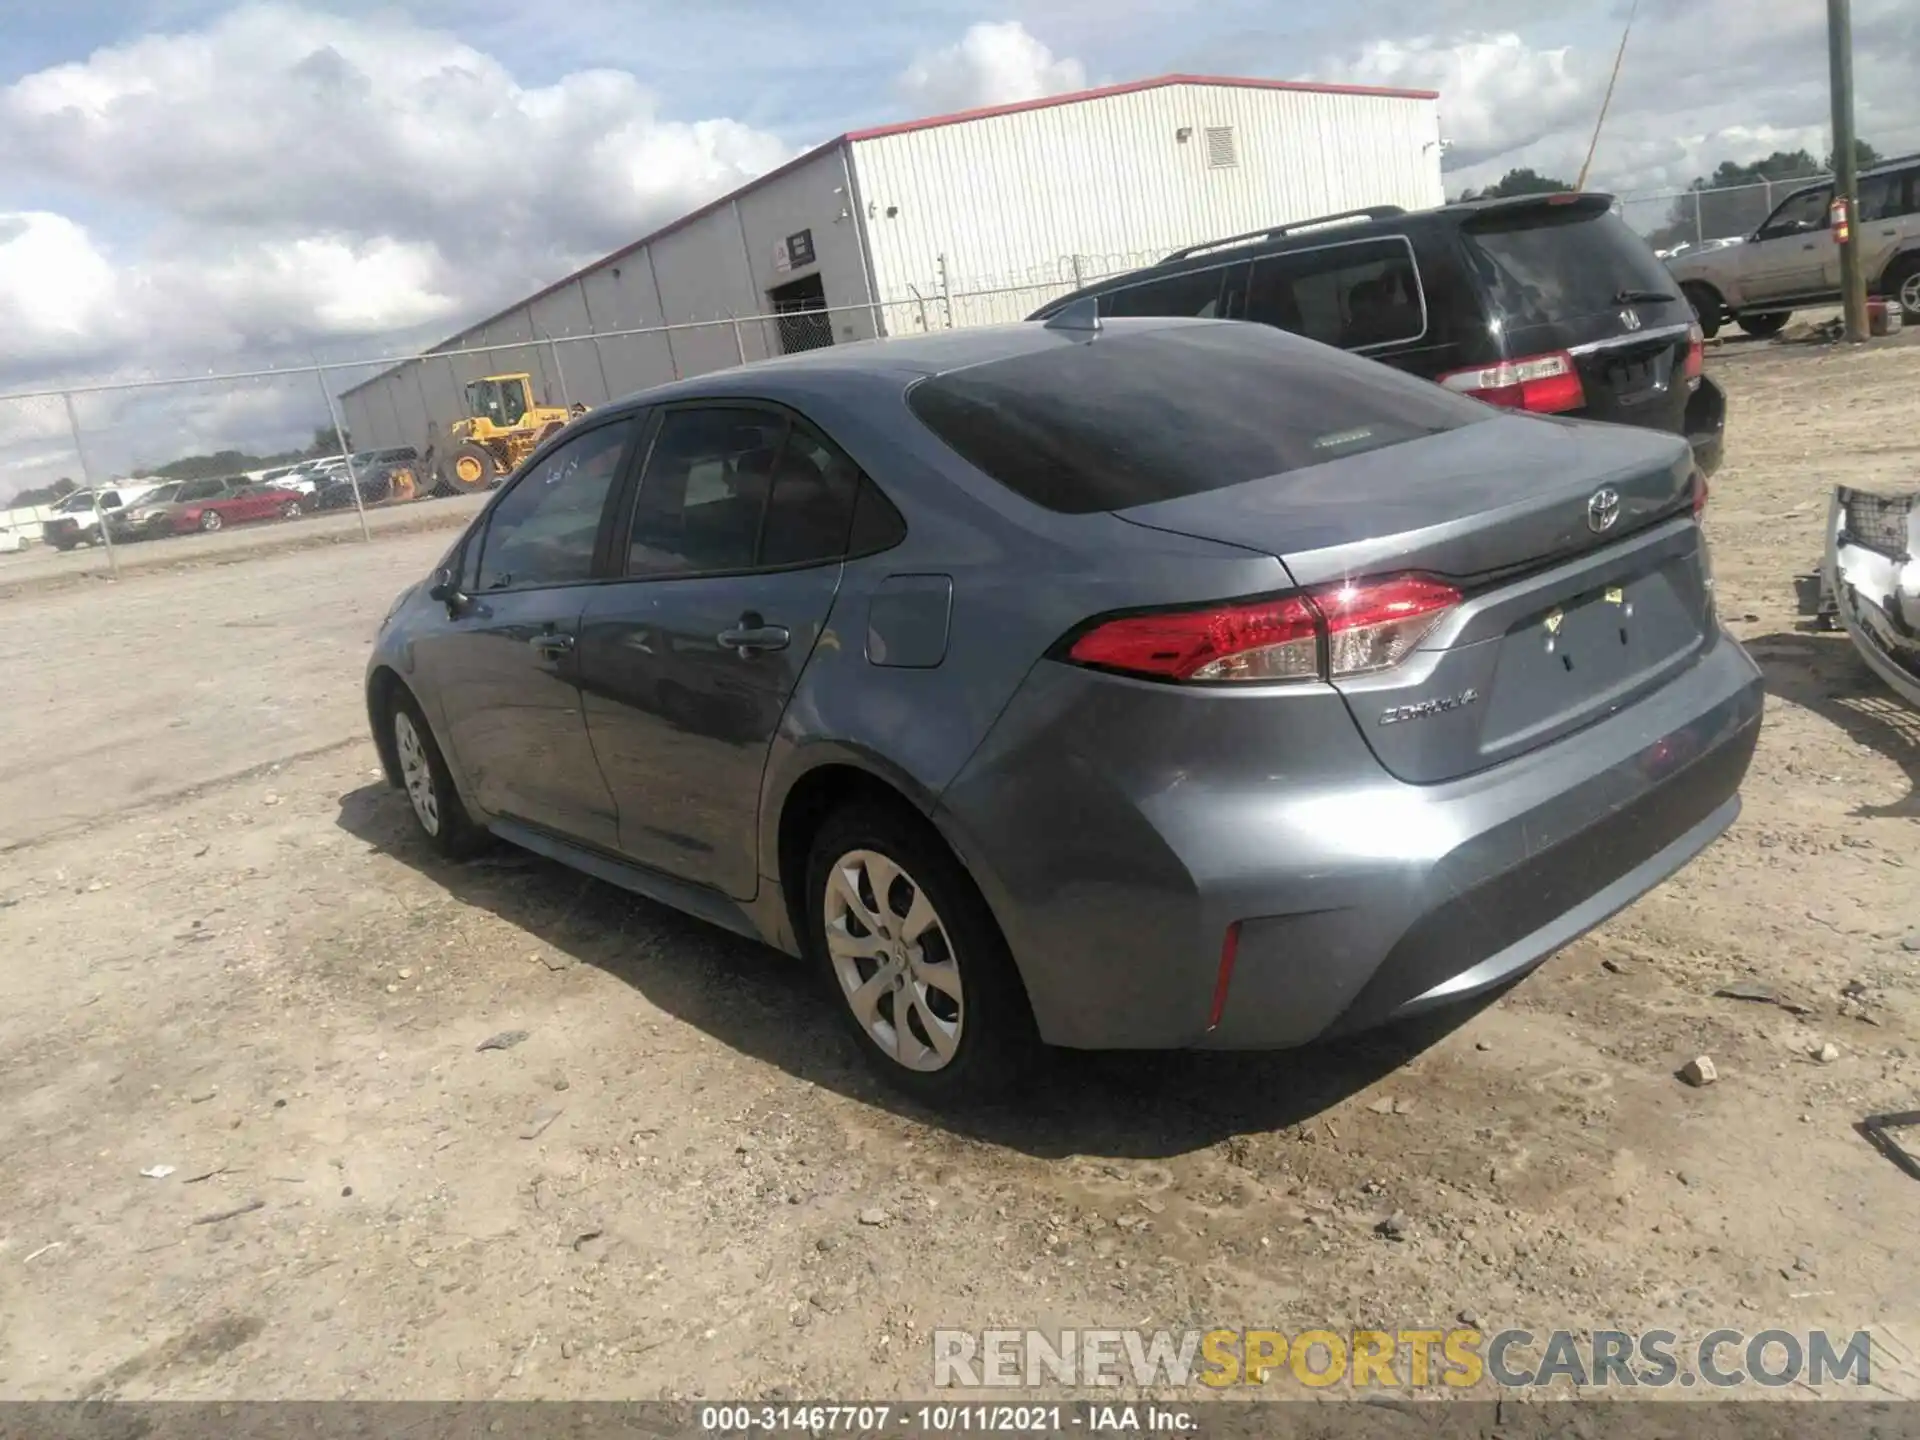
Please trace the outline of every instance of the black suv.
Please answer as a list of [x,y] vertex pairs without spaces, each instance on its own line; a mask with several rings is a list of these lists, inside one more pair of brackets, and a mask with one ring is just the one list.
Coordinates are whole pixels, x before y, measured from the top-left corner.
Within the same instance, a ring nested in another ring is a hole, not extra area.
[[1386,206],[1314,219],[1183,249],[1149,268],[1103,280],[1044,306],[1029,319],[1047,319],[1071,304],[1095,297],[1100,316],[1177,316],[1239,319],[1265,323],[1365,355],[1499,406],[1665,429],[1688,437],[1704,474],[1719,468],[1725,420],[1725,393],[1702,373],[1702,335],[1687,299],[1649,247],[1613,213],[1611,196],[1559,194],[1453,204],[1417,212]]

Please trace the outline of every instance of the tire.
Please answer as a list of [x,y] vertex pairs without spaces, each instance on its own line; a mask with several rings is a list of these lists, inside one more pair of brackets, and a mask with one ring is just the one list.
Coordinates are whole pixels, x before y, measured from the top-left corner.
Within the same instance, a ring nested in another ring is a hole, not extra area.
[[1766,338],[1781,333],[1791,316],[1791,310],[1736,314],[1735,320],[1746,334],[1759,338]]
[[[831,813],[810,845],[806,874],[807,944],[832,993],[833,1004],[872,1067],[886,1083],[932,1106],[979,1104],[1007,1093],[1030,1069],[1042,1051],[1026,994],[997,923],[964,868],[925,821],[904,808],[865,802]],[[905,1005],[904,1030],[895,1025],[896,1007]]]
[[1722,307],[1718,295],[1710,287],[1695,283],[1682,285],[1682,292],[1692,307],[1705,339],[1712,339],[1716,337],[1722,325]]
[[462,859],[484,848],[491,836],[473,821],[458,792],[429,724],[412,694],[396,684],[385,716],[402,781],[417,828],[430,845],[445,858]]
[[300,518],[303,512],[300,504],[297,500],[285,503],[280,510],[281,519],[294,520]]
[[1920,325],[1920,255],[1908,255],[1898,258],[1884,273],[1880,288],[1882,294],[1900,304],[1906,325]]
[[490,488],[498,478],[499,468],[494,455],[483,446],[472,442],[465,442],[456,448],[441,465],[441,481],[454,493],[476,493]]
[[218,531],[223,528],[224,521],[219,512],[208,510],[203,513],[199,523],[199,529],[204,532],[210,533]]

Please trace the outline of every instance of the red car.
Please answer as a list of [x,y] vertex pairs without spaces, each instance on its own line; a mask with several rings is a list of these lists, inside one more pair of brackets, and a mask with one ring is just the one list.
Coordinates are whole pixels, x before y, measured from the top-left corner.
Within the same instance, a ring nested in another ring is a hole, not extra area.
[[212,479],[170,482],[125,510],[114,522],[113,538],[131,540],[197,531],[215,532],[229,525],[280,518],[295,519],[302,513],[302,497],[298,493],[248,481]]

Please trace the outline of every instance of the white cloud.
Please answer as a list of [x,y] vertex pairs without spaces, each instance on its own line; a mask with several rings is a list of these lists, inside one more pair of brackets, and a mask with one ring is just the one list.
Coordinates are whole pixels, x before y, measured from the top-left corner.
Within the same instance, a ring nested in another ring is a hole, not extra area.
[[[57,215],[36,215],[0,252],[0,304],[18,328],[1,364],[16,378],[20,362],[97,364],[103,347],[141,342],[186,359],[270,344],[409,330],[509,299],[784,160],[792,151],[779,137],[727,118],[686,123],[661,118],[652,94],[628,73],[582,70],[540,87],[521,86],[500,62],[456,38],[395,19],[353,19],[280,3],[246,5],[196,32],[150,36],[27,76],[0,92],[0,169],[87,190],[138,225],[139,240],[114,242]],[[67,298],[47,298],[19,279],[51,256],[76,280]]]
[[1050,49],[1017,21],[973,24],[956,44],[919,54],[897,79],[897,88],[917,114],[937,114],[1037,99],[1087,87],[1087,71],[1077,59],[1055,57]]
[[[0,186],[85,198],[87,221],[43,208],[0,215],[0,389],[32,388],[61,379],[164,375],[304,362],[313,352],[373,354],[432,339],[786,160],[795,150],[780,137],[734,118],[666,119],[653,92],[625,71],[580,69],[542,85],[522,85],[502,62],[459,37],[395,17],[355,18],[268,0],[235,9],[197,30],[144,36],[0,86]],[[222,444],[272,431],[291,439],[315,423],[316,393],[239,412],[183,403],[179,423],[114,426],[97,459],[104,468],[163,457],[129,451],[141,434]],[[36,431],[18,406],[0,406],[0,447]],[[0,492],[38,477],[17,468],[28,447],[0,467]]]
[[15,363],[41,361],[96,344],[95,337],[111,322],[117,281],[110,264],[82,228],[63,216],[44,212],[0,213],[0,333],[8,336],[6,351]]
[[1364,47],[1355,59],[1340,67],[1340,78],[1365,84],[1438,90],[1444,137],[1450,142],[1452,164],[1461,165],[1517,148],[1562,128],[1578,115],[1594,113],[1599,97],[1589,77],[1577,71],[1567,47],[1542,50],[1531,48],[1515,33],[1472,35],[1444,43],[1428,36],[1406,41],[1379,39]]

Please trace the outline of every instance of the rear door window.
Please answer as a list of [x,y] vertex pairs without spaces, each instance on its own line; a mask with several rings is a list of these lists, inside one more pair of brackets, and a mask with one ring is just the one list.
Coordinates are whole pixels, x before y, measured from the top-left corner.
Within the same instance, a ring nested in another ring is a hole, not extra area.
[[1279,253],[1254,261],[1242,318],[1299,334],[1339,348],[1356,350],[1419,340],[1427,329],[1426,304],[1411,245],[1403,238],[1394,236]]
[[1890,220],[1916,213],[1920,208],[1920,169],[1885,173],[1859,180],[1859,215],[1862,222]]
[[1103,318],[1149,317],[1216,318],[1221,314],[1220,299],[1225,267],[1191,271],[1123,287],[1101,295],[1098,300],[1098,312]]
[[1546,324],[1621,308],[1631,297],[1654,293],[1680,301],[1677,284],[1646,243],[1609,209],[1593,204],[1564,203],[1495,208],[1463,224],[1462,239],[1468,263],[1488,294],[1495,313],[1511,326]]
[[1077,514],[1134,507],[1216,489],[1414,440],[1493,417],[1492,409],[1372,361],[1333,355],[1259,325],[1221,324],[1173,328],[1135,335],[1110,334],[930,377],[909,390],[908,405],[917,418],[969,463],[1016,494],[1051,511]]

